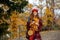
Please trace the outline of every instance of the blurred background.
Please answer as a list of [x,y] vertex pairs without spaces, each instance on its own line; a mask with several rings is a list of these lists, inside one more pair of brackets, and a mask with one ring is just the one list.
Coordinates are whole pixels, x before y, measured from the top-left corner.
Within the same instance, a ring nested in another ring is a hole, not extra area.
[[[43,40],[59,40],[60,34],[60,30],[59,32],[60,28],[60,0],[0,0],[0,40],[27,40],[26,35],[26,31],[27,31],[26,27],[28,26],[26,26],[28,19],[29,15],[30,17],[31,11],[34,7],[37,7],[39,11],[38,14],[39,12],[39,16],[42,20],[43,26],[42,25],[41,35]],[[55,38],[55,36],[56,36],[56,37]]]

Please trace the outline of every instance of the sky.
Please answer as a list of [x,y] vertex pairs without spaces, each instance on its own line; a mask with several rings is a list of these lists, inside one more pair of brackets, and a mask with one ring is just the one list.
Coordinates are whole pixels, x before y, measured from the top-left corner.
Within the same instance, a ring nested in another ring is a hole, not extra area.
[[28,0],[29,3],[35,5],[40,5],[38,4],[43,5],[45,6],[46,4],[46,0],[42,0],[42,2],[38,0],[35,0],[31,1],[33,0]]

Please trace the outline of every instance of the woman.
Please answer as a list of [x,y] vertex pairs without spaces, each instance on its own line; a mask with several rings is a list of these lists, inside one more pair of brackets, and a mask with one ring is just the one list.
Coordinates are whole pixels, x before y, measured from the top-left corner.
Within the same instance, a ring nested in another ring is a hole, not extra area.
[[27,23],[27,36],[28,40],[36,40],[34,39],[39,40],[41,40],[41,36],[39,32],[41,31],[42,24],[41,20],[38,15],[38,10],[37,9],[33,9],[29,19]]

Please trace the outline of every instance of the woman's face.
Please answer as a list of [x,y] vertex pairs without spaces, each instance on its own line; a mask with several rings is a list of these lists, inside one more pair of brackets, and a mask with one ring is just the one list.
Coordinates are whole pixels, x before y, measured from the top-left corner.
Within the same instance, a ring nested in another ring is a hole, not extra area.
[[37,14],[36,10],[35,12],[34,10],[33,15],[36,16]]

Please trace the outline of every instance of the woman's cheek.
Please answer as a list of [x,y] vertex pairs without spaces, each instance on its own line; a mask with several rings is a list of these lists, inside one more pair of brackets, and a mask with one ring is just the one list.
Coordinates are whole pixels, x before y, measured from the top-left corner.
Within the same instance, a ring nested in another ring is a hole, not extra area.
[[37,13],[33,14],[36,15],[37,15]]

